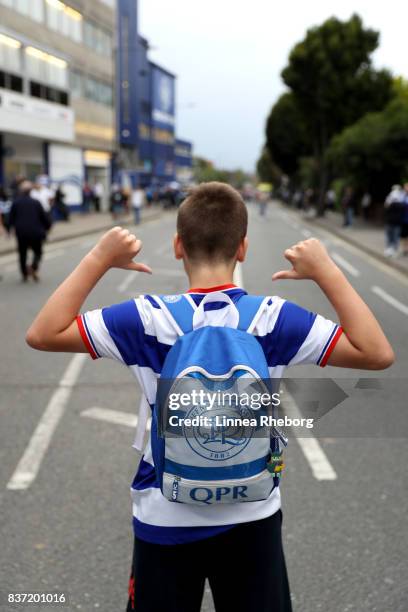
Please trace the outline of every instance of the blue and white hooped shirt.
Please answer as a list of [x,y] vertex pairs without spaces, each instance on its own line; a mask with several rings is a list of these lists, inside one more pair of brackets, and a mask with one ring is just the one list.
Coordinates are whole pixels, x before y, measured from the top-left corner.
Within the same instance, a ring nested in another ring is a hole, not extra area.
[[[175,326],[162,307],[159,296],[143,295],[138,298],[105,308],[94,310],[78,316],[77,321],[81,335],[92,358],[107,357],[114,359],[127,366],[138,381],[151,408],[155,402],[157,383],[166,355],[179,336]],[[195,541],[222,532],[237,524],[266,518],[280,509],[280,488],[275,488],[268,499],[247,504],[216,505],[199,508],[185,504],[176,504],[166,499],[162,494],[156,481],[150,439],[145,448],[131,488],[134,532],[137,537],[154,543],[171,544]],[[338,325],[277,296],[265,299],[257,316],[257,321],[252,332],[259,342],[265,354],[271,378],[280,378],[286,366],[306,364],[326,365],[329,356],[342,332]],[[192,289],[186,295],[192,306],[197,307],[205,294],[214,291],[226,291],[234,303],[247,292],[234,285],[225,285],[208,289]],[[226,310],[232,307],[221,301],[206,304],[204,325],[225,325]]]

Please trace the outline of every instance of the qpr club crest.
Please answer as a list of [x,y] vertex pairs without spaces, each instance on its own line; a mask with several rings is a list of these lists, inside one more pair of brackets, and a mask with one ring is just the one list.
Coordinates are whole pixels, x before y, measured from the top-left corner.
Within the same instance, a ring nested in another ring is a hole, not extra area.
[[[232,458],[244,450],[250,442],[254,428],[241,425],[240,421],[245,418],[250,418],[253,414],[251,409],[246,407],[214,407],[209,410],[207,406],[200,404],[192,407],[186,414],[186,418],[191,419],[195,417],[201,417],[202,421],[199,425],[188,427],[183,425],[183,433],[186,440],[192,450],[203,458],[215,461],[221,461]],[[231,419],[237,423],[231,424]]]

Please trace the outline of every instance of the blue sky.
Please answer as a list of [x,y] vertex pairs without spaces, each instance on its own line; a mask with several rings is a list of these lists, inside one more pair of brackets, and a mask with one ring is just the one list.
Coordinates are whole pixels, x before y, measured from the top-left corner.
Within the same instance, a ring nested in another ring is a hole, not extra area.
[[396,74],[407,76],[406,52],[408,5],[397,0],[390,0],[385,3],[375,3],[370,0],[311,0],[306,3],[292,0],[276,3],[269,0],[209,0],[205,2],[197,0],[139,0],[139,29],[149,40],[153,48],[150,53],[151,58],[177,74],[178,136],[194,141],[196,154],[206,157],[218,165],[230,169],[239,167],[252,171],[263,143],[265,119],[273,103],[284,89],[280,78],[280,74],[292,46],[303,37],[307,29],[333,15],[346,20],[354,11],[361,15],[365,24],[382,32],[380,48],[375,55],[375,65],[388,67]]

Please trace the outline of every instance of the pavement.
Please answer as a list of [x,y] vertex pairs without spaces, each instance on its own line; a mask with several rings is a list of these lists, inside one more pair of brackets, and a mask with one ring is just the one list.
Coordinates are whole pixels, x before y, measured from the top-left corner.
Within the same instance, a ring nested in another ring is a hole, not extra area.
[[[116,225],[122,225],[127,226],[133,223],[133,213],[125,214],[114,220],[109,212],[105,212],[85,214],[73,213],[68,222],[59,221],[54,223],[48,235],[47,240],[48,243],[53,243],[102,231],[106,231]],[[4,232],[0,234],[0,255],[15,252],[15,239],[13,235],[9,236]],[[157,206],[152,206],[143,209],[142,214],[143,221],[154,218],[161,213],[161,209]]]
[[404,273],[408,274],[408,257],[400,255],[395,258],[386,257],[384,254],[384,228],[370,221],[366,221],[360,217],[355,217],[352,226],[347,227],[343,227],[343,218],[340,213],[327,210],[324,217],[309,216],[298,212],[281,204],[285,208],[296,214],[306,222],[325,229],[338,236],[349,243],[363,250],[367,253],[390,266]]
[[[127,370],[114,361],[32,351],[24,342],[25,331],[49,295],[98,239],[97,233],[47,245],[39,284],[21,284],[14,253],[0,257],[2,342],[0,413],[0,611],[19,610],[49,612],[53,610],[117,612],[125,610],[132,546],[130,486],[141,455],[131,448],[140,396],[139,390]],[[282,481],[284,544],[295,612],[406,612],[408,597],[406,558],[408,535],[406,527],[408,446],[406,409],[408,348],[404,333],[408,320],[407,277],[341,238],[274,203],[262,219],[253,207],[250,211],[248,260],[240,267],[240,281],[247,291],[263,295],[278,294],[335,320],[336,316],[319,287],[308,281],[271,281],[272,272],[287,266],[282,254],[285,248],[312,233],[322,239],[333,256],[377,316],[395,350],[397,362],[386,372],[373,373],[307,366],[289,368],[288,377],[334,378],[350,396],[326,417],[330,430],[307,441],[292,438],[285,456],[286,467]],[[140,258],[154,268],[151,276],[113,269],[101,280],[84,305],[84,310],[122,301],[140,293],[177,293],[188,287],[181,264],[172,257],[172,238],[175,227],[175,212],[163,212],[136,228],[144,245]],[[64,592],[70,601],[67,607],[8,605],[6,597],[10,592]],[[31,453],[29,467],[39,467],[29,487],[11,487],[21,476],[21,460],[33,449],[36,427],[46,419],[48,435],[42,454]],[[388,394],[356,388],[360,378],[385,386]],[[206,588],[201,612],[214,612],[211,595]],[[251,560],[243,560],[243,571],[251,571]],[[369,436],[363,429],[369,422],[375,430]],[[337,423],[345,424],[346,429],[340,436]]]

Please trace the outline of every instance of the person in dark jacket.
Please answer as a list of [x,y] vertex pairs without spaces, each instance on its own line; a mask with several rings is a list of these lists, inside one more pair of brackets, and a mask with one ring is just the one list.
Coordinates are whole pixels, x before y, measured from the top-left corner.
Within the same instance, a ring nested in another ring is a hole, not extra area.
[[65,203],[65,194],[61,185],[59,185],[55,193],[53,208],[54,208],[56,214],[64,221],[69,221],[70,216],[68,207]]
[[[17,238],[19,255],[20,268],[23,282],[26,282],[30,274],[35,281],[39,281],[38,270],[42,255],[42,247],[48,231],[51,227],[51,223],[49,217],[44,210],[40,202],[29,195],[33,185],[28,181],[24,181],[20,186],[19,194],[14,201],[11,207],[8,223],[9,229],[14,229]],[[27,253],[29,248],[33,251],[33,258],[31,266],[27,266]]]

